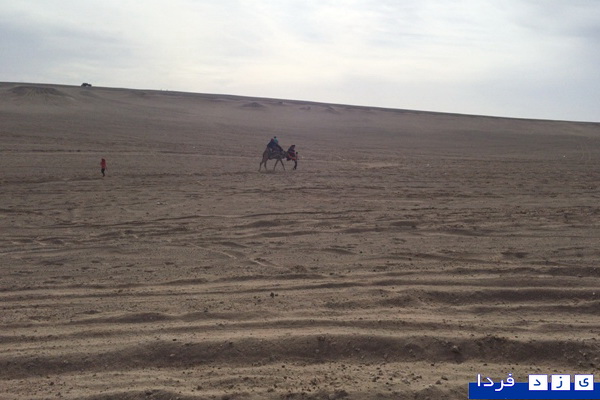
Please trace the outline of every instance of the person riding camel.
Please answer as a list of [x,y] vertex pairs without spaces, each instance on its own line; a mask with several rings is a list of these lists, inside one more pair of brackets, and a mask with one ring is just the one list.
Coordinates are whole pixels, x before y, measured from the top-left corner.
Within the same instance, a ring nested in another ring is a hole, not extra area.
[[267,145],[267,147],[271,152],[275,150],[280,150],[278,151],[283,152],[284,151],[282,147],[279,145],[278,140],[276,136],[274,136]]

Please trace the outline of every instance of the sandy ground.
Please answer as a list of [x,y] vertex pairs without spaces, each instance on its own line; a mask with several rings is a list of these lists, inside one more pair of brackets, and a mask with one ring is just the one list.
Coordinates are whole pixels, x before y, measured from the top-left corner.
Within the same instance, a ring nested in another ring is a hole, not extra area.
[[[468,384],[480,373],[500,379],[510,371],[520,383],[531,373],[600,374],[600,124],[502,119],[290,101],[152,91],[2,83],[0,87],[0,399],[466,399]],[[285,147],[295,143],[301,158],[298,169],[257,171],[263,149],[274,134]],[[107,158],[108,175],[100,177],[100,158]]]

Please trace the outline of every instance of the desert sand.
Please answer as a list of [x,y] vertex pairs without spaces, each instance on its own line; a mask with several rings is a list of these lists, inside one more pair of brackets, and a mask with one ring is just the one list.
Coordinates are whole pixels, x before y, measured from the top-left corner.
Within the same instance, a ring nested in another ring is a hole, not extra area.
[[[529,373],[600,374],[600,124],[485,117],[206,94],[2,82],[0,92],[0,399],[464,399],[478,372],[499,380],[512,372],[517,382],[526,382]],[[300,156],[298,171],[280,169],[258,172],[262,151],[275,134],[285,149],[295,143]],[[107,159],[107,177],[100,175],[100,158]]]

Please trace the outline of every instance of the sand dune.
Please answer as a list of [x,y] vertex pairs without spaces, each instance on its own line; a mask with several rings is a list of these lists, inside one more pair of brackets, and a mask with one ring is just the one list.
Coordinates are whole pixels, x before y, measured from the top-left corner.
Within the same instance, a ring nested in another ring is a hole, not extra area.
[[[528,373],[600,374],[600,247],[600,124],[510,119],[314,103],[289,100],[91,87],[3,83],[0,87],[0,267],[0,398],[14,399],[464,399],[477,373],[500,377],[511,371],[518,381],[526,381]],[[300,154],[299,169],[256,171],[267,140],[276,134],[285,148],[295,143]],[[108,160],[108,177],[100,177],[100,158]]]

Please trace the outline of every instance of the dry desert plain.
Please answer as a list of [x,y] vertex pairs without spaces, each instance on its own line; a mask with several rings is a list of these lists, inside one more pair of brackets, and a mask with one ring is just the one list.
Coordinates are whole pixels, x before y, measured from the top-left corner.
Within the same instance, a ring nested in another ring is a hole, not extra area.
[[[526,382],[529,373],[600,374],[600,124],[485,117],[191,93],[15,83],[1,83],[0,96],[0,398],[7,399],[464,399],[477,373],[503,380],[511,372],[518,382]],[[257,170],[267,140],[276,134],[284,147],[295,144],[301,156],[298,169]],[[108,176],[100,175],[100,158],[108,160]]]

